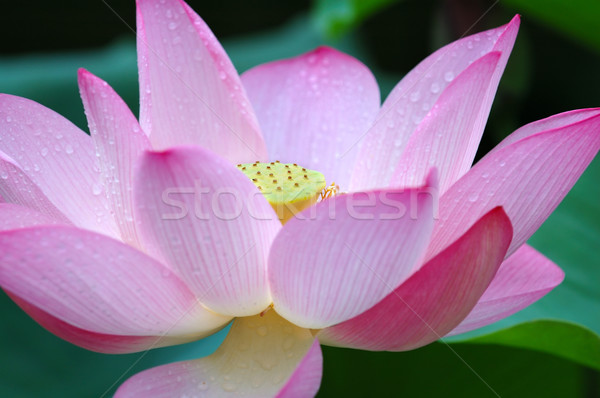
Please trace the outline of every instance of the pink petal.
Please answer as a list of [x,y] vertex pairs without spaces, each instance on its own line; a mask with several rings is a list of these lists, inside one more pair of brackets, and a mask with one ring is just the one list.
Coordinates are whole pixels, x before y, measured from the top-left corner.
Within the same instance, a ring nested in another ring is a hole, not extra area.
[[320,341],[326,344],[370,350],[404,351],[420,347],[439,339],[455,327],[468,315],[492,280],[503,259],[512,237],[512,229],[509,219],[501,208],[496,208],[484,216],[466,233],[444,251],[426,264],[388,296],[367,311],[352,319],[319,332]]
[[[150,369],[136,375],[125,382],[115,394],[115,398],[132,397],[165,398],[195,396],[226,397],[236,395],[259,398],[276,396],[285,397],[307,397],[315,395],[320,384],[322,364],[320,347],[309,330],[300,328],[286,321],[273,311],[268,311],[263,318],[259,316],[236,319],[226,339],[214,354],[200,359],[169,364]],[[303,391],[307,395],[299,395]]]
[[37,225],[53,225],[62,223],[59,220],[45,215],[30,208],[9,203],[0,203],[0,231],[24,228]]
[[183,144],[200,145],[210,149],[235,163],[248,162],[266,159],[266,148],[260,132],[256,118],[248,101],[238,75],[227,55],[206,24],[182,0],[137,0],[138,64],[140,79],[140,125],[149,136],[154,148],[160,149]]
[[[113,236],[118,236],[117,228],[104,195],[100,175],[95,167],[95,155],[92,141],[89,136],[58,114],[30,100],[0,93],[0,126],[1,150],[22,170],[24,175],[40,189],[34,189],[30,198],[26,200],[27,192],[16,194],[21,196],[20,204],[27,202],[38,202],[40,191],[51,204],[77,226]],[[35,209],[40,210],[49,206],[45,204]]]
[[97,333],[135,336],[190,335],[206,336],[228,322],[230,318],[217,315],[204,309],[182,281],[165,267],[148,256],[123,243],[96,233],[67,226],[39,226],[31,228],[4,231],[0,233],[0,285],[6,290],[53,316],[78,328]]
[[268,63],[251,69],[242,75],[242,80],[257,114],[268,148],[270,159],[290,163],[299,163],[308,168],[318,170],[323,173],[328,181],[334,181],[343,188],[348,186],[350,173],[359,148],[354,146],[345,151],[347,143],[356,142],[372,123],[379,108],[380,98],[378,86],[371,72],[358,60],[331,48],[321,47],[306,54],[290,59]]
[[279,392],[275,398],[295,398],[314,397],[317,393],[321,382],[323,367],[323,359],[321,349],[319,342],[315,339],[311,347],[283,388]]
[[49,219],[55,220],[65,224],[72,224],[63,213],[55,207],[37,185],[25,173],[22,168],[6,155],[0,152],[0,184],[0,192],[4,197],[3,201],[28,208],[33,212],[40,214]]
[[166,336],[133,336],[113,335],[96,333],[81,329],[52,316],[15,295],[8,293],[9,297],[24,311],[38,323],[50,332],[63,339],[71,343],[86,349],[97,352],[115,354],[138,352],[161,347],[185,343],[196,339],[195,336],[180,337]]
[[[22,309],[37,322],[52,333],[74,344],[93,351],[108,353],[120,353],[135,352],[163,346],[184,343],[183,338],[167,336],[126,336],[99,334],[81,329],[64,322],[22,299],[7,292],[9,296]],[[0,231],[12,229],[23,228],[38,225],[55,225],[57,221],[41,214],[32,209],[7,203],[0,203]]]
[[349,319],[363,312],[385,297],[414,272],[428,242],[433,225],[432,192],[434,188],[427,186],[421,188],[404,190],[388,190],[346,194],[323,201],[288,221],[273,243],[269,259],[269,280],[275,308],[282,316],[298,325],[309,328],[323,328]]
[[455,328],[448,335],[455,335],[482,327],[509,316],[537,301],[562,282],[564,278],[564,272],[551,261],[531,247],[525,244],[518,249],[514,254],[504,261],[493,280],[477,304],[465,319]]
[[134,246],[139,246],[135,224],[133,220],[133,205],[132,190],[133,168],[136,160],[143,151],[150,148],[150,144],[145,134],[141,129],[135,117],[124,102],[108,84],[85,70],[80,68],[78,75],[80,91],[88,121],[89,128],[94,142],[107,189],[106,193],[110,201],[123,241]]
[[488,155],[520,140],[543,131],[548,131],[584,121],[600,114],[600,108],[589,108],[569,111],[547,117],[547,118],[532,122],[516,130],[497,145],[488,154]]
[[236,316],[254,315],[265,309],[270,303],[266,273],[266,261],[270,245],[281,225],[272,208],[249,179],[226,160],[203,148],[197,147],[180,147],[157,153],[147,153],[142,159],[135,183],[136,219],[140,221],[142,241],[160,258],[164,258],[187,283],[202,303],[216,312]]
[[480,161],[440,198],[440,218],[436,224],[432,241],[428,250],[427,258],[431,258],[468,229],[478,218],[496,206],[502,206],[513,223],[514,235],[507,257],[513,253],[529,238],[556,207],[586,168],[600,148],[600,108],[595,113],[588,110],[580,111],[591,117],[573,123],[573,113],[555,116],[550,130],[538,130],[537,127],[544,128],[547,123],[538,123],[527,129],[531,135],[515,141],[511,138],[507,138],[511,142],[492,152]]
[[[385,101],[375,123],[364,136],[362,147],[351,181],[350,190],[355,190],[388,186],[398,163],[411,137],[452,80],[466,69],[472,63],[491,52],[501,52],[501,56],[480,108],[476,125],[468,132],[469,138],[466,153],[472,154],[476,149],[500,79],[516,37],[520,21],[519,16],[515,16],[509,24],[497,28],[460,39],[440,49],[425,59],[400,81]],[[465,156],[462,160],[467,164],[469,156]],[[463,114],[454,116],[461,118]]]
[[439,170],[440,186],[440,193],[445,192],[449,186],[470,169],[489,113],[489,104],[485,101],[491,83],[495,77],[501,53],[491,52],[475,61],[451,82],[438,99],[434,106],[410,138],[390,182],[391,186],[414,186],[426,177],[427,168],[422,166],[435,167]]

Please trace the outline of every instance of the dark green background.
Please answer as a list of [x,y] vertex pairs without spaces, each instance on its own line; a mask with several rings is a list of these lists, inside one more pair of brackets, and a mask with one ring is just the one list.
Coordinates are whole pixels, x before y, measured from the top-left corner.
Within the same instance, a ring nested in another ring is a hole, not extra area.
[[[517,11],[523,15],[520,34],[494,104],[479,156],[518,126],[569,109],[600,106],[600,15],[597,1],[504,0],[494,6],[490,1],[379,0],[368,2],[325,0],[313,3],[301,1],[238,1],[189,1],[219,37],[240,72],[262,62],[298,54],[325,42],[358,57],[375,72],[384,94],[412,67],[436,48],[463,35],[470,27],[472,33],[508,22]],[[600,245],[600,163],[597,159],[559,209],[533,238],[532,243],[566,270],[566,282],[536,305],[486,330],[491,331],[534,319],[551,318],[577,322],[587,329],[558,322],[534,322],[467,343],[438,343],[409,353],[370,353],[324,347],[325,367],[321,396],[495,396],[492,390],[503,397],[600,397],[599,375],[594,369],[600,369],[600,261],[597,256]],[[76,69],[83,66],[108,81],[137,112],[137,80],[134,35],[127,26],[135,27],[134,1],[68,1],[11,2],[3,3],[0,18],[0,91],[30,98],[58,111],[87,131],[76,83]],[[222,335],[196,344],[139,354],[112,356],[87,352],[48,334],[19,310],[8,298],[0,295],[0,397],[98,397],[111,394],[122,376],[160,363],[198,356],[213,349]]]

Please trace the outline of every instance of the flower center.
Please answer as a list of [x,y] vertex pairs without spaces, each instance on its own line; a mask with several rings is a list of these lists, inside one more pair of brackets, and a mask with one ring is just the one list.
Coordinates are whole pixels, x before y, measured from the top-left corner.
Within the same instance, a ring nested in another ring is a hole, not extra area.
[[283,225],[295,214],[315,203],[321,196],[326,185],[325,178],[320,172],[304,168],[296,164],[284,164],[277,161],[269,163],[263,163],[259,162],[236,165],[258,188],[276,212]]

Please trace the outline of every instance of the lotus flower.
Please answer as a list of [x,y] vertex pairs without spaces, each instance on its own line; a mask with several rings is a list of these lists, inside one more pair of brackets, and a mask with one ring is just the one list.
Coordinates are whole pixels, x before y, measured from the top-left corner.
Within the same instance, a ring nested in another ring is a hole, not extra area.
[[[79,346],[106,353],[132,352],[200,339],[234,322],[224,343],[209,357],[161,366],[138,374],[123,384],[116,396],[163,397],[241,392],[251,396],[301,397],[315,395],[321,382],[322,362],[320,343],[360,349],[401,351],[420,347],[447,335],[466,332],[508,316],[542,297],[564,279],[562,270],[525,243],[567,193],[600,148],[600,109],[585,109],[557,115],[519,128],[471,168],[497,86],[518,31],[518,16],[505,26],[458,40],[430,55],[398,84],[380,108],[378,87],[370,71],[356,59],[330,48],[320,48],[296,58],[261,65],[239,76],[206,24],[181,0],[138,0],[137,17],[141,108],[139,122],[108,84],[83,69],[78,79],[91,134],[87,135],[59,115],[27,99],[2,94],[0,101],[0,285],[26,312],[49,331]],[[275,205],[296,206],[298,201],[283,197],[296,186],[306,201],[282,221]],[[276,172],[269,191],[251,179],[272,167]],[[342,194],[329,190],[317,200],[325,180],[339,184]]]

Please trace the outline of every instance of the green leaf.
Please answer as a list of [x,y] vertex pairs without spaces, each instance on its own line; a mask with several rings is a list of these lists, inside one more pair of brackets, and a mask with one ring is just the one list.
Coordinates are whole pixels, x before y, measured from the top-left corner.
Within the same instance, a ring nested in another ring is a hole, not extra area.
[[367,18],[371,15],[398,0],[318,0],[315,2],[314,17],[318,28],[328,37],[332,38],[341,36]]
[[483,344],[459,344],[445,345],[441,343],[435,343],[417,350],[399,353],[383,352],[371,352],[329,347],[323,347],[324,357],[323,383],[317,397],[499,397],[523,398],[540,397],[592,397],[598,394],[598,386],[593,383],[598,373],[567,360],[543,353],[511,347],[506,347]]
[[600,18],[600,2],[595,0],[503,0],[504,4],[512,7],[518,12],[522,13],[524,17],[530,16],[557,29],[597,50],[600,50],[600,35],[598,30]]
[[575,324],[551,320],[540,320],[520,324],[516,326],[466,341],[471,344],[494,344],[505,345],[534,350],[548,353],[600,370],[600,337],[590,330]]

